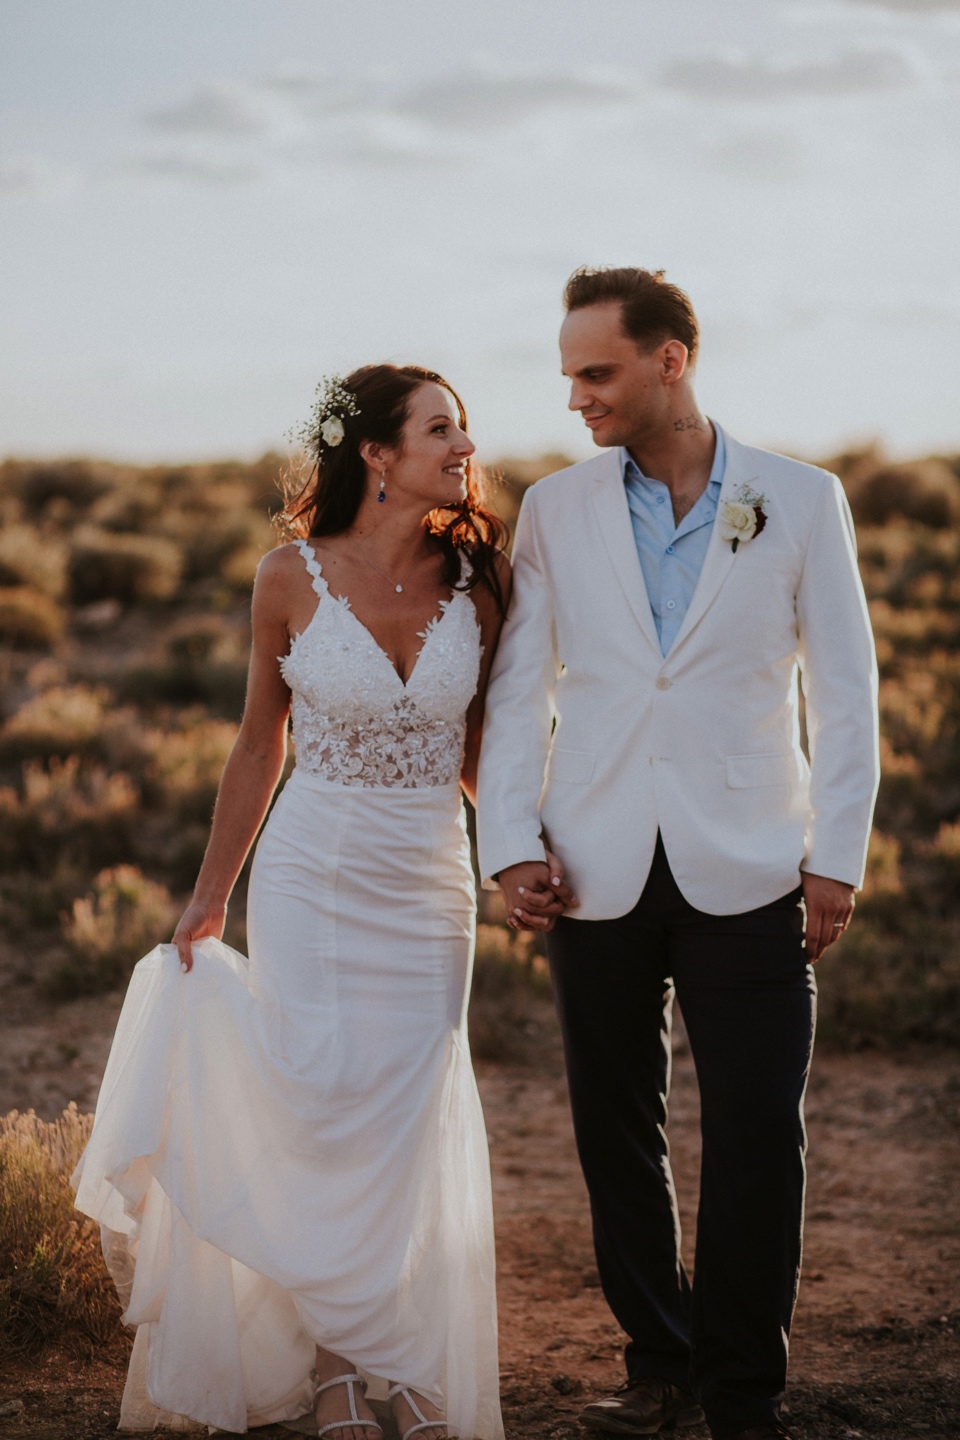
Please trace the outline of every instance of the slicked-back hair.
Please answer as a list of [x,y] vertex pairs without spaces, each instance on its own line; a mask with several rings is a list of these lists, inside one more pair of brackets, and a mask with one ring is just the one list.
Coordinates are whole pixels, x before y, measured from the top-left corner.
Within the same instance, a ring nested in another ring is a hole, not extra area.
[[665,279],[665,272],[629,267],[581,267],[570,276],[564,291],[564,304],[566,313],[598,304],[616,303],[620,304],[623,329],[644,351],[651,350],[668,339],[678,339],[688,348],[690,364],[695,361],[699,340],[699,327],[691,302],[683,291]]

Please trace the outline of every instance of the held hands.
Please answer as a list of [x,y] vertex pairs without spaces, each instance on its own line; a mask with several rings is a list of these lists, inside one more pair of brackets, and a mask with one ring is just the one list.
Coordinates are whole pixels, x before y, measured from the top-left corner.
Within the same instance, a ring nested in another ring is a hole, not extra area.
[[801,876],[806,913],[805,942],[808,959],[815,964],[827,949],[847,928],[853,915],[855,903],[855,887],[826,877],[803,872]]
[[181,968],[185,972],[189,972],[193,966],[192,943],[208,936],[222,940],[226,917],[226,905],[216,906],[208,905],[194,899],[188,906],[180,920],[173,935],[173,942],[178,950]]
[[565,882],[563,866],[557,857],[548,852],[546,862],[537,861],[523,862],[509,867],[499,873],[499,882],[507,910],[507,924],[514,929],[550,931],[555,921],[565,910],[578,907],[579,902],[569,885]]

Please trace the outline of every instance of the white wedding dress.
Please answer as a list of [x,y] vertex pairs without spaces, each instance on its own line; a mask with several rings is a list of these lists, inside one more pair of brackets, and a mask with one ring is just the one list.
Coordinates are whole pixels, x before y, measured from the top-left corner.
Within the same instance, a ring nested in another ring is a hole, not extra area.
[[121,1429],[201,1423],[231,1431],[301,1416],[310,1409],[315,1343],[344,1356],[376,1385],[402,1381],[444,1406],[453,1437],[500,1440],[492,1213],[486,1134],[466,1038],[466,1002],[472,961],[475,897],[459,785],[467,708],[477,685],[481,643],[469,596],[457,591],[429,627],[407,684],[345,601],[330,596],[311,546],[298,542],[319,599],[314,618],[280,663],[291,692],[297,765],[270,815],[256,851],[248,901],[249,960],[212,938],[196,944],[194,970],[182,973],[173,945],[158,945],[133,972],[99,1098],[93,1134],[74,1177],[78,1207],[101,1223],[105,1256],[137,1334],[122,1406]]

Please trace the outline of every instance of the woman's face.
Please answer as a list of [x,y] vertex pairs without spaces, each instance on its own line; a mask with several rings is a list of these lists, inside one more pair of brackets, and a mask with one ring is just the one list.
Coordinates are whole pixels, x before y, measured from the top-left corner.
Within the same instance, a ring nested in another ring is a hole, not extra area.
[[[399,447],[386,457],[385,492],[389,500],[391,492],[419,499],[429,509],[459,503],[466,496],[467,460],[474,452],[475,446],[461,427],[456,403],[449,391],[433,382],[423,382],[410,396],[407,419],[403,428]],[[375,485],[379,485],[379,473],[374,469]]]

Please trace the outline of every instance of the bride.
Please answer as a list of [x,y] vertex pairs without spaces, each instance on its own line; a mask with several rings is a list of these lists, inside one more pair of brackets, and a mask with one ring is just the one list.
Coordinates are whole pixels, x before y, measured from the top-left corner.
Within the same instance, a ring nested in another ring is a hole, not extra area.
[[[252,655],[244,720],[221,782],[208,850],[173,945],[160,945],[135,968],[104,1078],[93,1133],[75,1177],[78,1208],[101,1222],[106,1257],[136,1331],[120,1428],[205,1424],[234,1432],[314,1411],[319,1433],[337,1440],[376,1440],[382,1432],[366,1397],[388,1399],[403,1439],[500,1438],[491,1196],[485,1130],[467,1045],[465,1014],[474,936],[474,889],[460,790],[473,794],[486,683],[506,603],[509,580],[500,524],[484,507],[463,405],[440,375],[418,368],[375,364],[324,384],[304,439],[316,463],[306,487],[288,502],[283,519],[294,540],[264,557],[254,586]],[[253,863],[248,902],[249,960],[221,943],[227,900],[281,778],[289,711],[298,763],[267,820]]]

